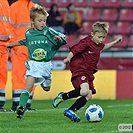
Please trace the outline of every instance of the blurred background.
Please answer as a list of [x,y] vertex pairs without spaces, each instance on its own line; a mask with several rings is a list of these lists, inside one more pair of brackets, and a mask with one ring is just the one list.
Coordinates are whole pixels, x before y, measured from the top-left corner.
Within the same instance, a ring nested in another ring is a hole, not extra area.
[[[62,46],[55,56],[52,61],[54,65],[53,76],[52,88],[50,92],[43,92],[40,86],[38,86],[35,91],[34,98],[36,100],[52,99],[61,91],[68,91],[72,89],[72,86],[70,81],[71,75],[69,69],[69,65],[63,64],[63,60],[67,55],[69,51],[69,47],[77,43],[80,39],[85,37],[85,36],[90,34],[91,30],[92,24],[97,21],[104,21],[108,22],[110,26],[108,35],[106,38],[105,43],[113,40],[119,35],[123,35],[123,41],[116,45],[110,49],[102,52],[100,61],[98,65],[99,71],[95,75],[95,86],[97,90],[97,94],[92,98],[97,99],[133,99],[133,0],[33,0],[33,2],[41,5],[45,7],[49,12],[51,4],[56,3],[58,6],[59,11],[63,19],[65,14],[67,11],[67,5],[74,1],[75,8],[79,13],[82,21],[80,27],[79,31],[74,34],[69,34],[65,33],[66,35],[66,39],[69,44]],[[7,88],[8,93],[6,93],[7,99],[11,99],[11,71],[10,73],[11,67],[10,54],[9,56],[9,68]],[[64,24],[62,23],[62,27],[64,28]]]

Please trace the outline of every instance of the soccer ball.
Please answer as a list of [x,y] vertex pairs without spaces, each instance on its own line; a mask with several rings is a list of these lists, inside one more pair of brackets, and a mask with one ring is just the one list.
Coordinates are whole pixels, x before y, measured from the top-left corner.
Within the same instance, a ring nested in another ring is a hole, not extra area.
[[104,115],[104,112],[101,106],[97,104],[93,104],[89,106],[88,106],[85,111],[85,115],[86,119],[90,122],[97,122],[101,121]]

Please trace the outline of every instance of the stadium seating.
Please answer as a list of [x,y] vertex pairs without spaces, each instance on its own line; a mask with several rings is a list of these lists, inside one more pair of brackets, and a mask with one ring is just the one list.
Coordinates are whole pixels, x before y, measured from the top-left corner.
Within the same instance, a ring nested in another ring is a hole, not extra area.
[[101,10],[99,9],[95,9],[92,8],[88,9],[88,10],[86,14],[86,21],[100,21],[101,17]]
[[85,19],[85,15],[84,10],[80,9],[77,9],[77,10],[79,13],[81,17],[82,21],[86,20]]
[[114,22],[109,22],[109,29],[108,34],[113,34],[114,32],[115,26]]
[[103,12],[101,19],[103,21],[117,21],[118,15],[118,11],[115,9],[104,9]]
[[88,0],[75,0],[74,3],[76,7],[80,7],[84,8],[88,6]]
[[129,36],[129,39],[128,48],[132,48],[133,50],[133,34]]
[[112,39],[111,35],[107,35],[105,40],[104,43],[108,43],[112,41]]
[[82,34],[90,34],[91,32],[92,27],[93,23],[94,22],[87,22],[87,21],[83,23],[81,30]]
[[77,41],[76,40],[76,36],[74,35],[67,35],[66,38],[67,44],[62,46],[60,49],[61,50],[68,50],[69,48],[70,47],[76,43]]
[[96,8],[104,8],[105,4],[105,1],[103,0],[89,0],[89,7]]
[[132,29],[131,24],[132,23],[126,22],[120,22],[120,21],[116,23],[116,27],[115,34],[130,34],[131,32],[131,27]]
[[45,8],[49,8],[50,7],[52,3],[56,3],[56,0],[41,0],[41,2],[40,2],[42,6],[47,7]]
[[121,0],[105,0],[105,8],[119,8],[121,5]]
[[57,3],[59,7],[59,10],[62,16],[64,16],[64,14],[66,11],[66,7],[70,2],[74,2],[75,5],[80,14],[83,21],[81,29],[81,33],[78,37],[74,35],[67,35],[67,39],[68,43],[66,46],[62,46],[61,50],[62,49],[67,50],[69,47],[70,46],[74,44],[83,37],[91,33],[92,25],[94,22],[99,21],[104,21],[109,22],[110,27],[109,28],[108,36],[106,38],[105,43],[108,42],[112,41],[114,39],[120,34],[122,34],[124,39],[123,40],[119,45],[115,45],[113,48],[117,49],[126,48],[127,50],[127,45],[129,49],[132,48],[133,48],[133,15],[133,0],[39,0],[42,5],[48,8],[49,8],[52,3]]
[[133,9],[121,9],[119,15],[119,21],[133,21]]
[[78,42],[82,39],[86,37],[87,36],[89,35],[85,34],[87,35],[84,34],[82,34],[78,36],[77,41]]
[[60,8],[66,8],[68,4],[69,4],[73,1],[71,0],[58,0],[58,2],[57,3]]
[[60,13],[63,18],[64,16],[64,15],[66,12],[66,10],[59,10]]
[[133,0],[123,0],[121,3],[121,7],[124,8],[133,8]]

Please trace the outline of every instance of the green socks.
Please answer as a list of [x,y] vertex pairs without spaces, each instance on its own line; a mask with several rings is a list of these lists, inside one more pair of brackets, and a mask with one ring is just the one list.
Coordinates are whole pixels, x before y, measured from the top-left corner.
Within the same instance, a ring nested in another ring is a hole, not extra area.
[[25,90],[21,93],[20,98],[19,106],[20,105],[21,105],[25,107],[26,107],[27,102],[29,98],[29,92],[26,90]]

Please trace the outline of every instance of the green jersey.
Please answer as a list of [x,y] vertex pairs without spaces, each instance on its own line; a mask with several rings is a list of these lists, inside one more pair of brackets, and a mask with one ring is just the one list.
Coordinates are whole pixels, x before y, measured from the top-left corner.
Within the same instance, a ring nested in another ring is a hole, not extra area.
[[[19,41],[20,44],[25,45],[28,49],[28,56],[30,60],[41,61],[39,62],[44,61],[46,62],[51,60],[54,56],[58,50],[61,46],[66,44],[67,43],[65,39],[65,35],[61,33],[57,32],[51,28],[46,26],[45,26],[43,30],[39,31],[40,30],[35,30],[32,28],[26,31],[26,36],[25,34],[26,38],[24,39]],[[62,38],[63,42],[61,42],[54,40],[55,36],[58,36]]]

